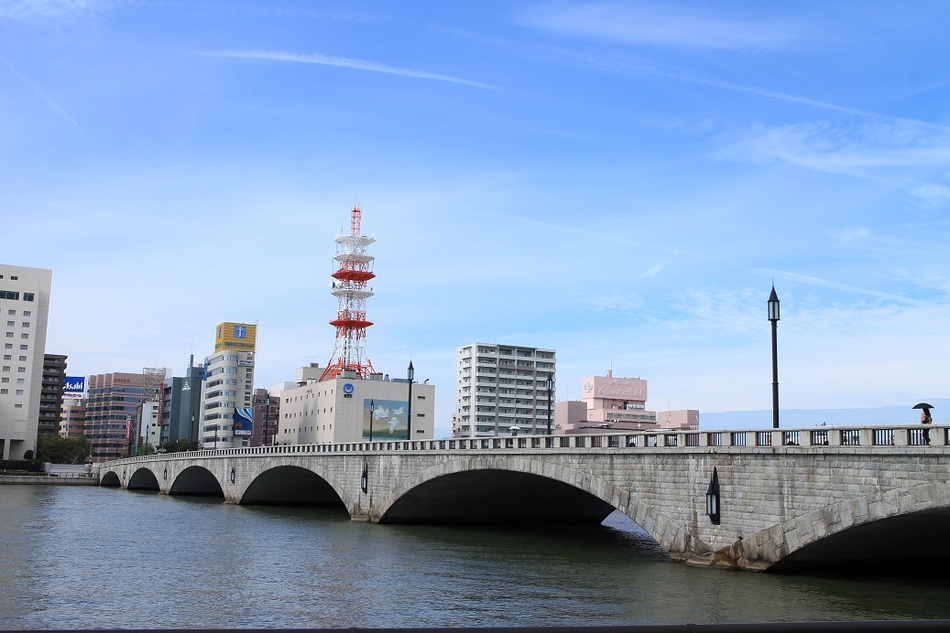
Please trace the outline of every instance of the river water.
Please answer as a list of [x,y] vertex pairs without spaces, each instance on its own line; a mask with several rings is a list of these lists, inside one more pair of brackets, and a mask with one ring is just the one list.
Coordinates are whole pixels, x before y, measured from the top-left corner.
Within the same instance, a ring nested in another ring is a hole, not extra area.
[[219,499],[186,498],[92,487],[0,486],[0,629],[183,628],[271,628],[564,626],[950,618],[950,583],[942,579],[905,579],[877,576],[822,578],[697,569],[669,561],[650,538],[617,512],[597,528],[509,529],[380,525],[350,521],[343,511],[226,505]]

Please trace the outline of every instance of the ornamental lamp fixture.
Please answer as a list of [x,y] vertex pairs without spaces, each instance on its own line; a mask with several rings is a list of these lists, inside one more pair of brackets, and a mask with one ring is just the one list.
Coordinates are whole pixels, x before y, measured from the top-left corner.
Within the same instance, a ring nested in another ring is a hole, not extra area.
[[414,369],[411,359],[407,369],[408,391],[407,422],[407,440],[411,441],[412,437],[412,386],[414,378]]
[[770,296],[767,302],[768,310],[768,319],[771,323],[772,351],[772,374],[773,378],[772,387],[773,421],[773,429],[779,429],[779,402],[778,379],[777,344],[777,323],[780,318],[780,303],[773,284]]
[[706,501],[706,513],[709,517],[712,525],[720,525],[720,511],[721,507],[720,500],[720,492],[717,468],[714,467],[712,478],[707,489],[705,497]]

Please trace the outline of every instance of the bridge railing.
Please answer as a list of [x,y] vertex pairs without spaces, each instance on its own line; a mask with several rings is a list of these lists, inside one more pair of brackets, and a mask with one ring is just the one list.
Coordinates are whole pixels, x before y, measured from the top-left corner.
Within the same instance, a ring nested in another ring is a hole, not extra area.
[[721,431],[685,430],[651,430],[587,435],[523,436],[478,438],[455,438],[403,441],[365,441],[330,444],[292,444],[224,449],[205,449],[183,453],[156,454],[120,460],[125,463],[166,459],[179,459],[184,455],[195,458],[229,456],[364,453],[374,452],[508,450],[514,451],[607,450],[634,452],[644,450],[756,450],[781,448],[785,450],[836,450],[853,447],[876,449],[950,447],[950,427],[934,425],[903,425],[864,427],[815,427],[803,429],[786,429]]

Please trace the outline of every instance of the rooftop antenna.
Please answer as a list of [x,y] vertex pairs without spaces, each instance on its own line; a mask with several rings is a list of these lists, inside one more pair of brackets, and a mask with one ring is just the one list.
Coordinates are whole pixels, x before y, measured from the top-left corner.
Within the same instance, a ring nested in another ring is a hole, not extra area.
[[375,242],[375,237],[361,235],[361,209],[358,203],[352,208],[349,234],[340,234],[336,239],[337,253],[334,259],[338,264],[337,270],[331,274],[335,281],[331,283],[331,294],[338,298],[338,309],[336,318],[328,322],[336,328],[335,345],[332,358],[320,377],[320,382],[338,377],[345,371],[352,371],[361,379],[368,379],[375,371],[365,352],[366,329],[374,324],[366,316],[366,300],[374,294],[368,284],[375,276],[372,270],[374,257],[368,253],[368,247]]

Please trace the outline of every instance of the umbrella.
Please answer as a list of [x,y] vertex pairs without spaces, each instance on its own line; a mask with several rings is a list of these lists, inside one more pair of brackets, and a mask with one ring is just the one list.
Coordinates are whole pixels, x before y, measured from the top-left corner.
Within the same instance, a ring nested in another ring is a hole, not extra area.
[[917,404],[912,407],[914,409],[923,409],[928,410],[934,408],[933,406],[925,402],[922,402]]

